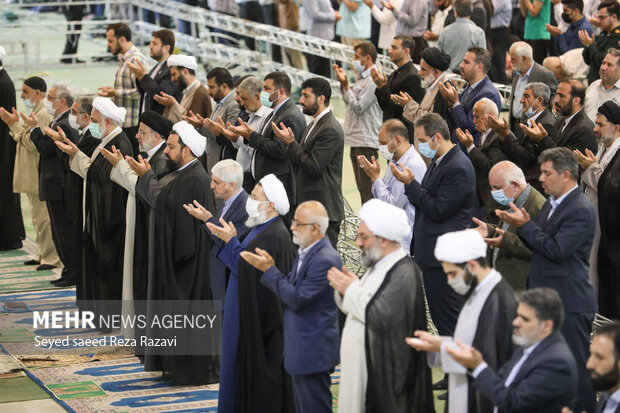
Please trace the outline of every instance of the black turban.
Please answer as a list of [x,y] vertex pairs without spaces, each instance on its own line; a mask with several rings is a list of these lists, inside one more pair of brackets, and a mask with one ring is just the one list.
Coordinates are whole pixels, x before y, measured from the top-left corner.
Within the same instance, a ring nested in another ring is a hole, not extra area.
[[429,47],[424,49],[421,56],[429,66],[438,70],[442,71],[446,71],[449,67],[450,62],[451,60],[450,56],[435,47]]
[[170,120],[151,110],[147,110],[141,114],[139,118],[139,122],[145,124],[156,132],[165,139],[169,135],[172,130],[173,123]]
[[42,92],[46,92],[47,90],[47,86],[45,82],[42,78],[37,76],[33,76],[25,80],[24,81],[23,83],[33,89],[38,90]]
[[614,124],[620,124],[620,107],[617,103],[611,100],[605,102],[599,107],[598,112],[606,117],[608,121]]

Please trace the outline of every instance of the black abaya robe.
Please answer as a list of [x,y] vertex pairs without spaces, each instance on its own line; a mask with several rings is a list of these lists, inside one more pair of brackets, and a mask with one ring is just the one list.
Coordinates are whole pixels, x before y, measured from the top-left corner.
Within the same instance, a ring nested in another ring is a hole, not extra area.
[[609,318],[616,319],[620,317],[620,219],[618,215],[618,206],[620,202],[620,149],[615,154],[599,178],[597,190],[598,198],[598,205],[601,234],[598,253],[599,301],[599,314]]
[[[239,289],[239,338],[236,362],[235,385],[235,412],[274,413],[295,412],[290,375],[284,370],[283,355],[284,350],[283,327],[283,314],[280,299],[259,281],[263,273],[240,258],[238,267]],[[279,216],[258,235],[252,241],[246,249],[253,253],[257,247],[267,251],[274,259],[276,267],[284,273],[290,272],[296,253],[288,230]]]
[[365,317],[365,339],[368,380],[366,394],[366,413],[431,413],[435,412],[432,387],[431,371],[427,363],[426,352],[417,351],[406,344],[405,338],[413,335],[414,330],[427,330],[426,313],[421,271],[412,258],[407,256],[398,261],[387,273],[382,283],[367,305]]
[[[102,155],[98,155],[90,165],[87,172],[84,196],[84,220],[82,252],[83,271],[81,283],[81,298],[86,301],[80,304],[81,310],[91,310],[98,314],[120,314],[120,305],[122,297],[122,286],[125,228],[125,217],[126,203],[128,194],[126,190],[112,181],[110,175],[112,165]],[[111,151],[113,145],[124,154],[133,156],[131,144],[126,135],[122,132],[106,143],[105,148]],[[101,330],[108,330],[102,326]]]
[[[21,210],[20,199],[20,194],[13,193],[13,178],[16,147],[16,143],[9,134],[9,126],[0,119],[0,250],[21,248],[21,242],[25,237],[25,232]],[[10,113],[13,107],[16,107],[16,94],[13,82],[9,76],[5,69],[0,69],[0,106]]]
[[[196,200],[203,205],[213,205],[213,199],[209,176],[198,161],[194,161],[182,170],[173,172],[162,178],[166,185],[159,183],[152,170],[139,179],[136,185],[136,193],[150,205],[154,205],[156,223],[153,233],[155,252],[155,264],[149,285],[148,300],[185,300],[189,303],[199,300],[212,300],[209,279],[209,250],[213,241],[201,228],[201,222],[195,219],[183,208],[183,204],[189,204]],[[219,378],[219,355],[186,355],[180,348],[172,354],[155,355],[146,347],[145,352],[145,366],[159,366],[167,377],[175,385],[197,385],[217,382]],[[185,340],[196,342],[195,337],[200,337],[200,342],[206,347],[218,349],[221,336],[214,334],[197,334],[192,330],[181,331],[177,330],[176,335],[185,334]],[[151,330],[147,327],[147,335],[166,335],[167,332]],[[151,312],[150,307],[146,309],[150,319]]]

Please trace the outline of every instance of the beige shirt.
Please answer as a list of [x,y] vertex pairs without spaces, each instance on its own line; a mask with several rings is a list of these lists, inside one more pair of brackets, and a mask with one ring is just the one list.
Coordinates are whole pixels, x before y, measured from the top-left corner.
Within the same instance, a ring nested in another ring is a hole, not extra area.
[[[39,155],[37,148],[31,140],[30,135],[33,129],[19,121],[10,126],[10,134],[17,144],[14,169],[13,186],[13,192],[19,193],[37,194],[39,192],[38,179]],[[52,116],[47,113],[45,106],[45,100],[41,100],[33,109],[38,121],[39,127],[43,128],[49,125],[52,120]]]

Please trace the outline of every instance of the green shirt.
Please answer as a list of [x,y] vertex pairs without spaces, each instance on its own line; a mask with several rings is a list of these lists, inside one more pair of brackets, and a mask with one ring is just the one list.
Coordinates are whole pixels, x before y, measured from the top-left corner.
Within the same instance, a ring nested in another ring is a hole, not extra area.
[[546,29],[545,25],[550,23],[551,1],[549,0],[531,0],[531,4],[535,1],[542,1],[543,5],[537,17],[532,17],[529,11],[525,20],[524,35],[524,39],[529,40],[548,40],[551,38],[550,34]]

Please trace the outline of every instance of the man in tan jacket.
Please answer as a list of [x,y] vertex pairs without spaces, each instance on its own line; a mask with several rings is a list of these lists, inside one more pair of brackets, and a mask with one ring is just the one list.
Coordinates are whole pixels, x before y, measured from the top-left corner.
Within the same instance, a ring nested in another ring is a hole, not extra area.
[[46,108],[46,97],[47,85],[42,78],[34,76],[27,79],[23,82],[21,97],[26,107],[31,110],[30,115],[21,114],[23,123],[19,121],[20,114],[13,108],[11,113],[0,108],[0,116],[10,129],[10,135],[17,143],[14,173],[13,188],[14,192],[27,194],[31,207],[33,224],[36,234],[36,243],[39,251],[37,256],[32,260],[24,262],[28,265],[38,265],[37,270],[45,270],[55,268],[61,264],[53,242],[49,216],[46,203],[39,199],[38,173],[39,157],[38,150],[30,138],[31,131],[38,126],[43,128],[51,123],[52,117]]

